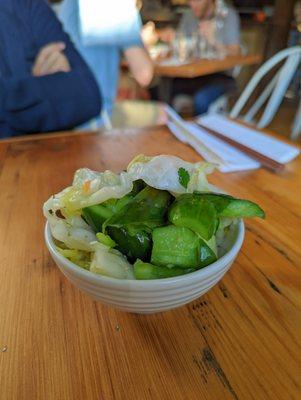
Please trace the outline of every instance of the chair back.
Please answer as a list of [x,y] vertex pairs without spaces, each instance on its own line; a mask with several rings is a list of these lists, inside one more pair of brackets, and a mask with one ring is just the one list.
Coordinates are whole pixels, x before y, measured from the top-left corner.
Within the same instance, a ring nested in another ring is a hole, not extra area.
[[[253,119],[262,106],[267,102],[265,109],[256,127],[262,128],[266,127],[271,121],[275,115],[291,82],[301,60],[301,46],[295,46],[281,51],[274,56],[262,65],[254,75],[237,101],[230,113],[231,118],[240,118],[247,122],[251,123]],[[273,68],[284,60],[284,64],[278,70],[265,88],[255,102],[244,116],[240,116],[242,110],[246,103],[257,86],[264,76]]]

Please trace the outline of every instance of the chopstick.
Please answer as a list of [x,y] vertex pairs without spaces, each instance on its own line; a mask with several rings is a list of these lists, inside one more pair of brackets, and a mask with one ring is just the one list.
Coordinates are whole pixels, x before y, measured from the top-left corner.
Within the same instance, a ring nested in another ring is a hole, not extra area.
[[244,145],[213,130],[197,122],[198,125],[208,133],[213,136],[231,145],[241,151],[245,153],[255,160],[259,162],[262,166],[271,171],[276,173],[281,171],[284,169],[285,165],[278,162]]

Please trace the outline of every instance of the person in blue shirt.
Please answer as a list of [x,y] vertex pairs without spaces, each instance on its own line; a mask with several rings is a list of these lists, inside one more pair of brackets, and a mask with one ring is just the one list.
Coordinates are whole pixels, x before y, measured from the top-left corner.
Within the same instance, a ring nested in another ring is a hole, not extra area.
[[[151,82],[153,75],[153,65],[149,55],[144,46],[140,34],[141,24],[138,12],[136,24],[139,25],[139,30],[135,28],[122,36],[113,31],[108,35],[107,42],[104,38],[98,43],[85,44],[85,38],[81,31],[80,23],[82,16],[79,8],[81,0],[64,0],[60,6],[59,18],[62,22],[65,29],[69,34],[81,54],[93,72],[101,91],[103,108],[109,116],[114,104],[118,86],[120,59],[123,54],[133,77],[142,87],[146,87]],[[103,12],[103,19],[107,11],[108,14],[108,5],[103,2],[95,3],[95,9],[91,10],[96,16]],[[118,10],[116,9],[112,18],[118,19]],[[84,7],[91,7],[91,2],[86,4],[83,0]],[[102,124],[102,120],[100,118],[97,123]],[[101,23],[98,30],[102,29]],[[115,35],[117,37],[114,42]]]
[[45,0],[0,0],[0,138],[8,137],[30,133],[54,131],[69,129],[77,126],[99,114],[101,109],[101,100],[98,86],[92,73],[71,42],[54,13]]

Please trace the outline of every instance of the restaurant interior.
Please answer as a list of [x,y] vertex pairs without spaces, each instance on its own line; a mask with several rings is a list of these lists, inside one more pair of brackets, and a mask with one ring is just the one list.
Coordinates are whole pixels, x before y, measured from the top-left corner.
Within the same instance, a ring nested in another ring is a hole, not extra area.
[[[231,9],[235,9],[239,19],[239,33],[240,55],[244,55],[246,59],[233,59],[231,65],[232,69],[222,70],[225,54],[215,54],[203,48],[196,31],[181,32],[181,19],[190,9],[189,0],[146,0],[136,2],[141,18],[142,24],[141,31],[145,46],[149,52],[155,65],[154,76],[149,85],[142,87],[133,75],[125,60],[121,59],[118,87],[114,100],[114,107],[111,124],[116,127],[145,126],[165,122],[160,107],[153,100],[166,102],[174,106],[184,118],[191,119],[197,114],[193,104],[193,96],[179,93],[179,97],[173,95],[173,90],[177,91],[177,84],[173,81],[182,78],[181,86],[187,91],[186,87],[192,84],[192,77],[206,76],[201,82],[202,86],[208,81],[210,72],[202,69],[193,73],[188,72],[183,75],[182,68],[190,62],[191,69],[197,69],[197,65],[192,65],[198,60],[211,59],[220,64],[221,69],[218,73],[226,71],[235,79],[235,85],[227,91],[226,96],[220,96],[213,102],[211,110],[229,114],[243,90],[260,67],[275,55],[284,49],[300,45],[300,7],[299,2],[279,0],[237,0],[227,3],[223,1],[216,3],[216,7],[224,8],[226,14],[228,5]],[[300,122],[297,128],[299,117],[298,111],[300,94],[300,66],[299,64],[284,94],[278,94],[280,103],[266,127],[284,136],[299,140]],[[271,68],[262,79],[249,97],[247,105],[251,105],[279,69],[281,62],[275,68]],[[179,33],[179,37],[166,41],[166,34],[171,29]],[[52,0],[53,7],[60,15],[60,0]],[[137,106],[144,109],[144,115],[142,119],[135,111]],[[265,108],[261,105],[254,121],[258,121]],[[173,65],[173,60],[179,58],[184,58]],[[181,50],[183,54],[176,54]]]
[[[231,6],[235,7],[240,19],[240,42],[243,54],[250,54],[257,57],[243,65],[238,63],[234,65],[233,73],[235,77],[236,85],[235,90],[230,91],[227,100],[227,104],[223,104],[228,114],[231,109],[247,84],[260,66],[278,52],[289,47],[300,45],[300,6],[294,1],[287,2],[283,0],[236,0],[231,2]],[[146,124],[148,121],[140,121],[131,107],[135,108],[136,104],[122,101],[129,100],[138,100],[149,101],[153,98],[149,91],[160,77],[166,80],[178,77],[176,73],[165,76],[158,70],[153,83],[146,88],[142,88],[132,76],[125,63],[121,63],[119,85],[115,101],[118,102],[115,113],[113,117],[117,127]],[[146,0],[137,2],[145,32],[151,29],[162,30],[172,27],[176,30],[179,25],[181,18],[189,8],[189,0]],[[292,134],[294,120],[297,116],[300,94],[300,73],[296,72],[273,118],[267,126],[271,129],[287,137],[292,135],[298,140],[299,134]],[[160,63],[165,58],[169,58],[174,50],[170,42],[166,45],[159,37],[157,42],[146,43],[153,60]],[[185,118],[191,118],[194,114],[192,102],[185,98],[181,113]],[[271,71],[260,83],[250,100],[251,103],[264,87],[275,71]],[[59,14],[60,0],[52,0],[55,9]],[[149,111],[152,116],[156,106],[149,104]],[[157,122],[154,116],[150,120],[150,124]],[[191,55],[191,59],[203,56],[197,55]],[[166,100],[166,94],[159,99]]]
[[0,0],[0,400],[301,400],[300,378],[301,352],[301,246],[301,0],[22,0]]

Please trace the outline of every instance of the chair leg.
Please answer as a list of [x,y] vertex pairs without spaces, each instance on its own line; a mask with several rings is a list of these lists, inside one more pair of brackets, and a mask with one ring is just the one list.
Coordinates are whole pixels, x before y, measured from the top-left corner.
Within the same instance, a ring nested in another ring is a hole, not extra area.
[[301,100],[300,100],[297,112],[292,126],[292,130],[290,138],[293,140],[296,140],[299,136],[301,133]]

